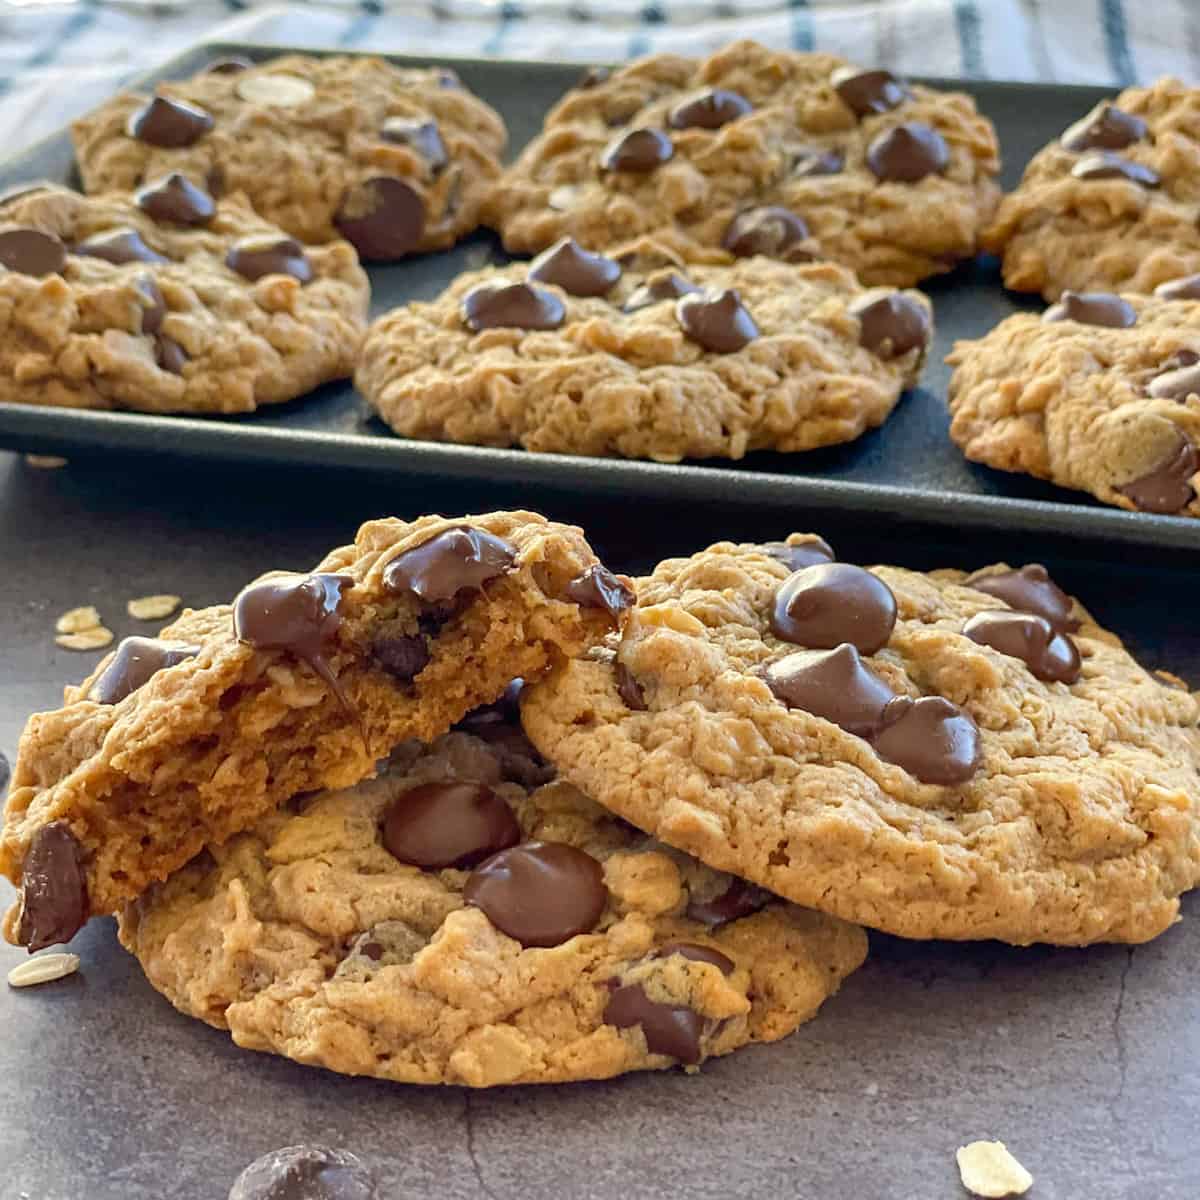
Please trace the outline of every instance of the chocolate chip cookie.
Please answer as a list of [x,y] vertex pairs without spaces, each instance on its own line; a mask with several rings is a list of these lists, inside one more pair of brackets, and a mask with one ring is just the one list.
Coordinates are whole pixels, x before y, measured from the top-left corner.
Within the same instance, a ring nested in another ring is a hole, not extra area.
[[1151,293],[1159,283],[1200,271],[1200,89],[1167,77],[1148,88],[1132,88],[1092,109],[1031,160],[1016,191],[1006,197],[982,237],[984,248],[1002,255],[1005,284],[1014,290],[1036,292],[1053,301],[1065,290]]
[[909,84],[885,71],[859,69],[832,55],[774,51],[742,40],[701,61],[664,53],[611,72],[592,72],[547,115],[543,129],[490,193],[483,220],[499,231],[511,252],[538,252],[568,234],[593,251],[607,249],[636,235],[653,234],[693,261],[764,254],[794,262],[824,257],[852,268],[865,284],[903,287],[949,269],[975,253],[978,231],[991,217],[1000,193],[995,181],[1000,162],[995,132],[968,96]]
[[714,546],[690,558],[667,560],[637,585],[638,603],[621,639],[559,669],[522,698],[522,721],[534,744],[557,764],[564,778],[663,841],[801,904],[902,936],[1078,944],[1151,939],[1177,919],[1180,895],[1200,881],[1200,704],[1178,680],[1149,674],[1037,565],[923,573],[883,566],[866,569],[837,561],[821,541],[793,534],[785,544]]
[[1200,465],[1196,447],[1200,442],[1200,275],[1161,285],[1154,297],[1068,292],[1040,317],[1026,313],[1011,316],[978,341],[958,342],[948,360],[955,368],[947,395],[952,415],[951,436],[969,458],[1005,470],[1024,472],[1088,492],[1107,503],[1144,512],[1200,516],[1194,481]]
[[90,192],[135,188],[167,172],[178,172],[209,191],[243,192],[261,215],[302,241],[317,244],[341,237],[351,242],[364,260],[392,260],[414,253],[446,248],[477,226],[482,195],[498,173],[507,133],[499,116],[444,69],[402,69],[374,57],[290,55],[256,65],[221,63],[190,79],[159,84],[153,96],[125,93],[73,124],[72,133],[85,189]]
[[270,573],[245,588],[232,604],[184,613],[157,638],[127,638],[80,686],[67,689],[63,708],[32,717],[21,739],[0,840],[0,868],[23,892],[3,925],[6,938],[31,949],[68,940],[90,915],[110,913],[187,861],[207,844],[220,843],[299,791],[352,785],[369,776],[398,740],[435,738],[475,706],[494,700],[514,677],[535,678],[558,658],[583,651],[621,620],[633,597],[626,583],[599,564],[579,531],[521,511],[450,520],[440,517],[368,522],[352,544],[333,551],[309,574]]
[[413,1083],[450,1083],[474,1087],[605,1078],[633,1070],[695,1065],[748,1043],[781,1039],[809,1018],[865,956],[866,938],[858,927],[790,905],[654,842],[562,782],[532,786],[511,774],[488,741],[457,731],[427,747],[412,741],[400,747],[379,777],[354,788],[302,798],[207,853],[126,908],[119,923],[122,942],[139,958],[150,981],[179,1009],[229,1031],[238,1044],[346,1073]]
[[61,186],[34,184],[0,197],[0,402],[168,413],[239,413],[291,399],[352,372],[366,321],[369,285],[352,248],[344,240],[307,248],[258,215],[239,196],[217,200],[179,174],[149,180],[136,194],[84,197]]
[[788,264],[757,256],[723,266],[683,265],[664,249],[646,241],[619,250],[611,257],[589,252],[566,238],[529,263],[465,274],[435,301],[412,303],[381,318],[370,328],[356,374],[356,386],[395,431],[410,437],[576,454],[618,455],[672,462],[687,457],[738,457],[762,447],[791,452],[851,440],[888,417],[904,388],[916,383],[932,333],[931,306],[920,292],[861,288],[847,269],[831,263]]

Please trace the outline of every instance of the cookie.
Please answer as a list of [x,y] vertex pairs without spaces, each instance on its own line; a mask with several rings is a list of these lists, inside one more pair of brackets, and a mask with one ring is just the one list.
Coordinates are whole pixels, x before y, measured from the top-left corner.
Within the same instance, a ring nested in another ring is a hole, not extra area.
[[185,612],[156,639],[126,638],[79,687],[67,688],[63,708],[31,717],[20,743],[0,839],[0,870],[23,891],[3,924],[6,938],[31,949],[68,940],[90,915],[111,913],[211,843],[219,843],[300,791],[356,784],[402,739],[438,737],[472,708],[495,699],[513,677],[535,678],[557,659],[584,650],[620,621],[633,596],[624,581],[598,563],[579,530],[519,511],[451,520],[440,517],[368,522],[352,544],[333,551],[308,575],[273,572],[248,585],[231,605]]
[[1200,505],[1193,484],[1200,463],[1196,449],[1200,437],[1200,275],[1161,286],[1156,297],[1068,292],[1042,316],[1026,313],[1011,316],[978,341],[958,342],[947,360],[955,369],[948,389],[952,437],[968,458],[1004,470],[1025,472],[1066,487],[1087,491],[1108,504],[1146,512],[1200,516]]
[[689,559],[670,559],[637,583],[638,603],[621,641],[557,670],[522,699],[522,721],[534,744],[557,764],[564,778],[659,839],[801,904],[906,937],[1080,944],[1151,939],[1177,919],[1179,895],[1200,881],[1200,704],[1177,680],[1150,675],[1038,566],[921,573],[882,565],[868,570],[829,560],[824,544],[795,534],[784,545],[715,545]]
[[1160,283],[1200,271],[1200,88],[1189,88],[1177,79],[1163,78],[1149,88],[1131,88],[1092,109],[1031,160],[1017,189],[1005,198],[982,237],[984,249],[1002,255],[1005,286],[1018,291],[1039,292],[1048,300],[1056,300],[1064,290],[1150,293]]
[[240,195],[216,200],[177,174],[153,180],[135,194],[86,197],[56,185],[32,184],[0,198],[0,402],[167,413],[240,413],[292,399],[328,381],[351,375],[366,323],[370,284],[346,241],[306,248],[254,212]]
[[865,956],[866,936],[853,925],[784,903],[655,843],[563,782],[530,788],[508,775],[487,741],[455,731],[429,747],[411,741],[399,748],[378,778],[348,790],[328,792],[293,803],[196,860],[124,910],[120,940],[138,957],[151,983],[183,1012],[230,1031],[237,1044],[341,1072],[412,1083],[449,1083],[474,1087],[606,1078],[630,1071],[697,1064],[751,1042],[775,1041],[809,1019]]
[[209,190],[241,191],[261,215],[306,243],[321,243],[343,236],[368,260],[393,260],[409,254],[447,248],[477,226],[482,197],[498,173],[507,133],[499,116],[445,69],[402,69],[374,57],[288,55],[255,66],[217,65],[188,80],[160,83],[153,96],[125,92],[74,124],[71,131],[86,192],[135,188],[166,172],[179,172]]
[[464,274],[433,302],[414,302],[375,321],[364,343],[355,384],[394,431],[409,437],[575,454],[612,455],[668,461],[717,456],[737,459],[756,448],[796,451],[851,440],[888,417],[902,390],[916,382],[933,331],[930,305],[921,293],[860,288],[849,271],[832,263],[788,264],[757,256],[725,266],[682,265],[659,247],[643,242],[608,256],[592,254],[566,238],[532,262]]
[[591,72],[547,114],[543,128],[491,192],[483,221],[499,231],[510,252],[538,252],[568,234],[591,250],[604,250],[638,235],[651,234],[693,261],[763,253],[793,261],[826,258],[850,267],[865,284],[903,287],[944,271],[975,254],[978,231],[991,217],[1000,193],[995,181],[1000,161],[995,133],[969,96],[908,84],[885,71],[859,69],[832,55],[772,51],[751,41],[737,41],[703,61],[664,53],[610,72]]

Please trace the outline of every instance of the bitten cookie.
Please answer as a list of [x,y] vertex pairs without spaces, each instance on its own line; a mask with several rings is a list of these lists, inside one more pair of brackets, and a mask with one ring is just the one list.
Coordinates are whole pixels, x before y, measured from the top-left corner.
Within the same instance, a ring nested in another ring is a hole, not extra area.
[[649,233],[692,260],[765,253],[792,261],[823,257],[849,266],[865,283],[906,287],[974,255],[978,231],[991,217],[1000,193],[994,179],[1000,166],[995,132],[968,96],[908,84],[885,71],[859,69],[831,55],[772,51],[742,40],[703,60],[658,54],[610,73],[594,70],[548,114],[542,130],[491,192],[484,215],[512,252],[537,252],[567,234],[594,251]]
[[477,226],[482,195],[498,173],[507,133],[499,116],[446,69],[401,69],[379,58],[338,56],[320,58],[292,55],[255,65],[239,60],[221,62],[187,81],[160,83],[153,97],[126,92],[73,124],[72,133],[85,191],[132,189],[166,172],[179,172],[210,191],[244,191],[258,212],[304,242],[320,243],[344,236],[364,259],[391,260],[412,253],[446,248]]
[[306,248],[254,212],[240,195],[217,201],[176,174],[153,180],[133,196],[113,194],[88,198],[54,185],[32,184],[0,196],[0,402],[153,412],[238,413],[290,399],[352,372],[366,321],[370,287],[352,248],[344,241]]
[[920,292],[860,288],[848,270],[830,263],[791,265],[756,256],[725,266],[683,266],[653,243],[640,243],[608,257],[587,252],[567,238],[532,262],[462,275],[434,302],[409,304],[374,323],[364,344],[355,383],[388,424],[404,436],[553,452],[647,458],[671,462],[687,457],[739,457],[761,447],[793,452],[850,440],[887,418],[904,388],[916,383],[932,333],[931,305]]
[[1043,315],[1014,314],[978,341],[957,343],[947,361],[955,367],[948,392],[952,437],[969,458],[1004,470],[1024,472],[1090,493],[1106,503],[1146,512],[1200,516],[1194,481],[1200,461],[1200,275],[1161,286],[1156,297],[1069,292]]
[[820,540],[793,535],[785,545],[715,545],[689,559],[668,559],[638,585],[638,604],[620,642],[557,670],[523,698],[522,720],[534,744],[556,762],[564,778],[661,840],[802,904],[905,937],[1078,944],[1151,939],[1177,919],[1179,895],[1200,881],[1200,704],[1178,680],[1148,674],[1037,566],[929,573],[837,563]]
[[306,797],[198,859],[124,910],[120,939],[139,958],[149,979],[178,1009],[231,1032],[237,1044],[341,1072],[407,1082],[485,1086],[605,1078],[634,1070],[694,1065],[748,1043],[780,1039],[807,1021],[866,955],[862,929],[786,903],[658,845],[562,782],[534,786],[524,773],[497,757],[493,744],[458,731],[427,748],[411,741],[398,749],[379,778],[349,790]]
[[126,638],[81,686],[67,689],[63,708],[31,717],[20,743],[0,839],[0,870],[23,890],[3,925],[6,938],[31,949],[68,940],[90,915],[111,913],[209,844],[222,842],[290,797],[314,788],[350,786],[373,774],[377,762],[404,738],[434,739],[477,705],[494,700],[513,677],[536,678],[556,659],[582,652],[621,619],[633,596],[626,584],[598,563],[579,530],[517,511],[461,519],[375,520],[362,526],[353,545],[334,550],[309,574],[270,573],[243,590],[232,605],[186,612],[156,639]]
[[1038,292],[1055,301],[1063,290],[1100,290],[1147,293],[1164,281],[1200,271],[1200,90],[1167,77],[1148,88],[1132,88],[1093,109],[1031,160],[1016,191],[1005,197],[981,241],[985,249],[1003,256],[1004,283],[1013,290]]

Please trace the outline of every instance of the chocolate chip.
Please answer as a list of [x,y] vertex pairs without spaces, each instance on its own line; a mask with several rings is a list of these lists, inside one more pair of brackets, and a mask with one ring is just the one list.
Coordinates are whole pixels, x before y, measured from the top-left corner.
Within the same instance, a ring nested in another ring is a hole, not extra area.
[[134,198],[139,208],[157,221],[165,221],[187,225],[206,225],[216,213],[216,207],[211,197],[180,173],[176,172],[148,184],[137,191]]
[[825,540],[816,536],[809,541],[795,545],[784,542],[773,542],[764,544],[762,548],[769,556],[789,567],[794,572],[806,567],[834,561],[835,553]]
[[801,147],[791,152],[791,175],[798,178],[827,176],[839,173],[844,169],[844,154],[838,150],[815,147]]
[[858,650],[847,643],[830,650],[806,650],[793,653],[767,666],[764,677],[772,693],[790,708],[799,709],[828,720],[855,736],[869,736],[878,726],[885,708],[895,697],[890,687],[862,663]]
[[157,95],[144,106],[131,114],[126,127],[128,135],[150,145],[166,148],[180,148],[190,146],[214,128],[214,120],[211,114],[196,105]]
[[312,266],[299,242],[289,237],[267,233],[240,238],[228,251],[225,261],[227,267],[251,281],[270,275],[285,275],[297,279],[303,286],[313,278]]
[[180,345],[172,339],[160,333],[156,336],[155,351],[156,363],[163,370],[176,375],[182,375],[183,368],[189,360],[188,355]]
[[981,751],[979,732],[973,719],[956,705],[941,697],[925,697],[915,700],[905,696],[895,698],[887,707],[883,715],[883,725],[872,737],[873,748],[880,757],[899,766],[922,782],[941,785],[951,785],[964,782],[973,776],[980,765]]
[[1151,168],[1108,151],[1099,151],[1089,154],[1081,159],[1072,167],[1071,174],[1075,178],[1087,180],[1122,178],[1149,188],[1157,188],[1161,182],[1159,174]]
[[130,228],[121,228],[94,235],[73,246],[70,251],[77,255],[95,257],[116,265],[123,265],[133,262],[163,264],[170,261],[149,247],[137,231]]
[[634,711],[646,711],[647,707],[643,688],[637,679],[623,662],[616,660],[614,667],[614,671],[618,693],[628,708]]
[[517,844],[521,836],[520,828],[506,801],[484,785],[464,782],[431,782],[411,789],[396,798],[385,817],[382,834],[383,846],[401,862],[429,869],[472,868],[490,856]]
[[1169,300],[1193,300],[1200,299],[1200,273],[1166,282],[1155,288],[1154,296]]
[[705,962],[715,966],[725,975],[731,974],[735,968],[735,963],[729,957],[712,947],[687,942],[672,942],[663,945],[657,950],[656,958],[667,958],[673,955],[679,955],[690,961]]
[[575,85],[576,89],[588,90],[596,87],[608,81],[614,72],[609,66],[596,65],[586,69]]
[[702,1058],[701,1041],[706,1019],[687,1006],[674,1006],[650,1000],[641,985],[631,984],[614,989],[605,1008],[603,1019],[605,1023],[618,1028],[641,1026],[649,1053],[668,1056],[690,1065],[698,1063]]
[[1056,632],[1048,620],[1035,614],[1014,612],[1010,610],[995,610],[978,613],[968,620],[963,629],[964,634],[972,640],[997,650],[1001,653],[1024,661],[1034,676],[1045,681],[1072,684],[1078,680],[1081,668],[1080,655],[1074,643],[1068,636]]
[[502,575],[512,568],[516,558],[516,549],[507,542],[485,531],[462,525],[446,529],[416,546],[404,551],[389,562],[383,572],[384,587],[394,594],[412,594],[427,604],[453,600],[463,590],[479,590],[489,581]]
[[11,271],[31,276],[40,277],[60,272],[66,260],[66,248],[58,238],[32,228],[22,227],[0,232],[0,265]]
[[1060,138],[1061,145],[1069,151],[1076,152],[1094,149],[1118,150],[1144,138],[1147,133],[1146,123],[1141,119],[1118,108],[1110,102],[1104,101],[1097,105],[1091,112],[1067,129]]
[[1152,379],[1146,389],[1149,396],[1156,399],[1166,399],[1181,402],[1186,401],[1189,396],[1200,396],[1200,365],[1191,365],[1167,371]]
[[1180,430],[1176,430],[1178,437],[1175,447],[1149,472],[1121,486],[1117,490],[1130,499],[1138,510],[1158,514],[1171,514],[1180,512],[1196,498],[1191,482],[1200,464],[1195,445],[1189,437]]
[[897,607],[894,595],[885,583],[870,572],[851,564],[826,562],[797,571],[777,588],[769,621],[772,632],[782,640],[814,649],[831,649],[848,642],[863,654],[873,654],[887,644],[896,621]]
[[153,277],[145,275],[137,278],[134,282],[134,286],[142,302],[141,321],[140,319],[141,331],[145,334],[157,334],[168,311],[165,301]]
[[375,962],[379,962],[382,958],[384,954],[384,947],[378,942],[370,941],[358,947],[361,954]]
[[355,247],[361,257],[368,260],[381,261],[400,258],[417,247],[424,233],[425,213],[423,201],[415,189],[402,179],[378,175],[346,191],[333,222],[341,235]]
[[205,69],[206,74],[238,74],[245,70],[253,68],[255,64],[247,58],[239,56],[232,56],[216,60]]
[[1038,615],[1046,619],[1057,632],[1070,632],[1079,628],[1080,622],[1072,617],[1073,601],[1050,578],[1046,568],[1040,564],[1030,564],[1018,569],[996,573],[976,573],[965,580],[965,585],[1001,599],[1013,609]]
[[683,297],[676,302],[675,313],[678,324],[686,335],[706,350],[716,353],[733,353],[742,349],[758,337],[759,331],[752,317],[742,304],[739,293],[734,289],[712,289]]
[[588,854],[564,843],[533,841],[505,849],[487,859],[474,870],[462,891],[465,903],[481,908],[492,924],[526,948],[557,946],[577,935],[592,931],[603,913],[608,897],[602,865]]
[[861,345],[883,359],[897,358],[915,349],[923,350],[928,346],[932,333],[929,313],[918,301],[903,292],[891,291],[883,293],[872,291],[859,296],[847,308],[847,313],[860,322],[859,340]]
[[623,312],[630,313],[666,300],[674,300],[689,294],[699,293],[700,289],[672,270],[660,270],[651,276],[629,296],[623,307]]
[[809,260],[812,256],[799,245],[809,237],[808,227],[801,217],[785,208],[776,205],[744,210],[732,220],[722,238],[722,247],[739,257],[763,255],[791,261]]
[[540,282],[555,284],[571,295],[583,297],[597,297],[606,294],[621,278],[621,267],[615,260],[583,250],[572,238],[566,237],[556,243],[533,260],[526,278]]
[[740,118],[753,111],[753,106],[745,97],[736,92],[714,88],[706,88],[682,100],[669,111],[668,123],[673,129],[699,128],[714,130]]
[[371,654],[381,668],[403,682],[410,682],[425,668],[431,657],[424,637],[419,635],[403,636],[378,636],[372,643]]
[[81,865],[81,848],[67,821],[58,820],[42,826],[33,834],[23,861],[17,940],[32,953],[53,945],[69,942],[87,920],[89,914],[85,879]]
[[863,70],[853,66],[844,66],[835,70],[830,77],[830,83],[844,103],[859,117],[885,112],[896,108],[908,98],[908,92],[901,80],[886,70]]
[[867,165],[879,180],[889,182],[914,183],[932,174],[940,172],[949,164],[949,149],[941,134],[929,126],[914,122],[908,122],[894,127],[878,135],[869,145],[867,151]]
[[380,1195],[374,1177],[353,1153],[320,1145],[287,1147],[270,1152],[249,1165],[238,1177],[229,1193],[228,1200],[379,1200]]
[[713,930],[762,910],[769,902],[769,894],[739,878],[733,878],[724,892],[710,900],[690,899],[685,915]]
[[157,672],[194,657],[200,652],[200,646],[179,642],[173,642],[141,637],[127,637],[120,642],[113,657],[93,686],[89,698],[99,704],[116,704],[140,688]]
[[380,135],[383,140],[395,144],[406,145],[426,161],[434,175],[441,171],[448,161],[448,155],[436,121],[427,119],[398,116],[393,116],[386,119],[381,126]]
[[463,299],[461,309],[465,324],[474,332],[495,328],[513,328],[531,331],[551,330],[561,326],[566,317],[566,307],[554,293],[523,283],[504,285],[484,283],[473,288]]
[[671,159],[674,152],[672,140],[658,129],[641,128],[629,131],[612,140],[605,148],[601,157],[600,164],[605,170],[644,173],[649,172]]
[[636,601],[636,595],[631,587],[601,564],[594,564],[566,585],[566,595],[581,606],[603,610],[614,622],[618,622]]
[[1042,322],[1049,323],[1069,320],[1084,324],[1115,328],[1123,328],[1133,326],[1138,318],[1136,312],[1130,304],[1119,296],[1109,293],[1079,293],[1064,290],[1059,302],[1046,309],[1042,316]]

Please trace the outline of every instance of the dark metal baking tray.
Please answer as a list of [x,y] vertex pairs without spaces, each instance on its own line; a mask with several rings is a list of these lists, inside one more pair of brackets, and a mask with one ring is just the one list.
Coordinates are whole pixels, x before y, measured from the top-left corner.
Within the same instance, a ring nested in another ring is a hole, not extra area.
[[[981,260],[927,285],[937,312],[938,336],[920,387],[904,397],[888,423],[851,444],[799,455],[756,453],[734,465],[722,460],[676,465],[561,456],[411,441],[394,437],[370,412],[348,382],[329,385],[300,400],[246,417],[197,419],[0,405],[0,447],[72,455],[144,455],[208,463],[266,463],[332,467],[465,482],[523,483],[532,490],[555,489],[597,496],[683,500],[795,512],[809,506],[863,513],[886,511],[942,524],[1048,532],[1174,548],[1200,548],[1200,521],[1107,509],[1084,495],[968,463],[948,438],[944,396],[949,372],[941,360],[955,339],[979,335],[1028,301],[1002,290],[995,261]],[[1107,92],[1092,87],[934,80],[970,92],[996,125],[1005,154],[1004,184],[1012,186],[1030,155]],[[516,151],[538,130],[544,112],[580,75],[578,64],[439,59],[456,67],[467,85],[503,113]],[[374,312],[383,312],[405,301],[436,296],[460,271],[507,259],[494,236],[481,232],[449,252],[371,269]],[[76,182],[69,136],[65,130],[0,164],[0,187],[35,177]],[[213,43],[191,49],[134,85],[190,75],[217,57],[243,53],[258,60],[294,51],[294,47]],[[400,65],[425,65],[431,60],[388,55]]]

